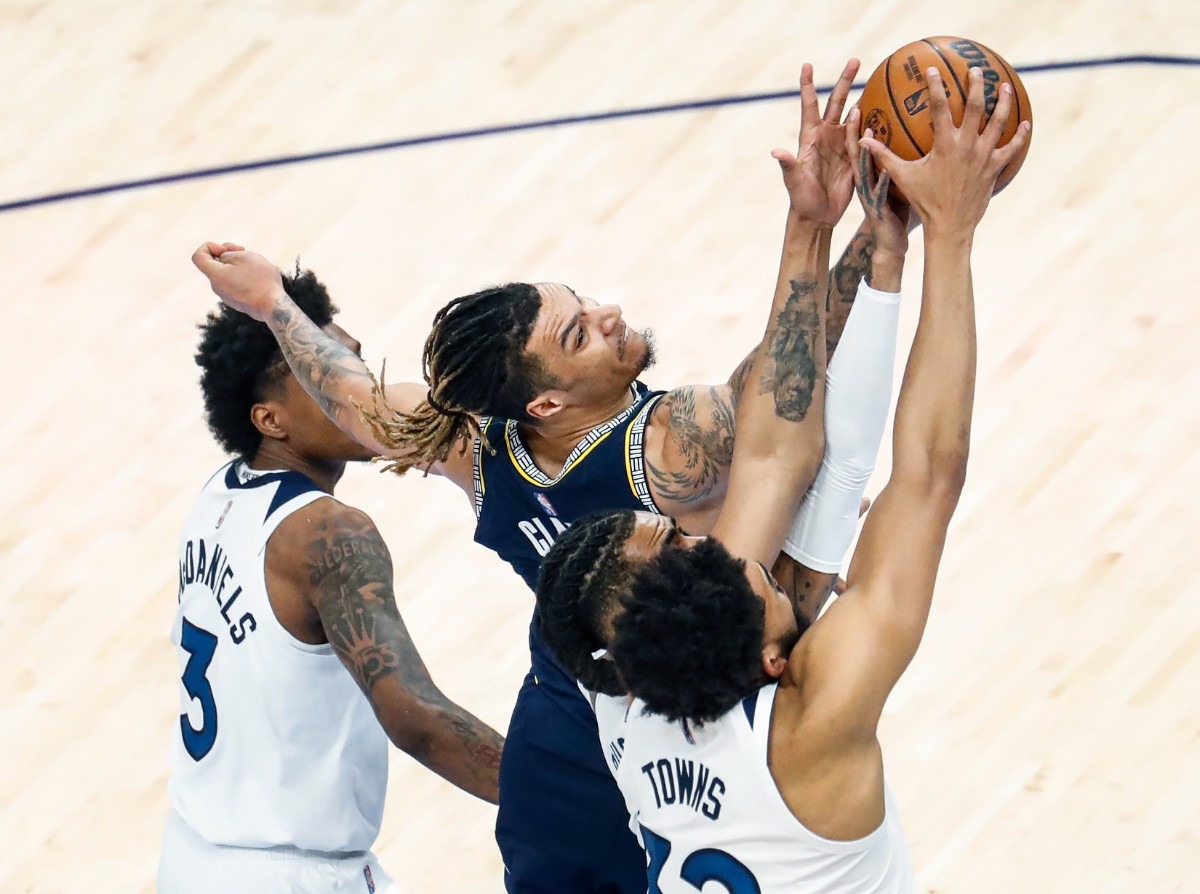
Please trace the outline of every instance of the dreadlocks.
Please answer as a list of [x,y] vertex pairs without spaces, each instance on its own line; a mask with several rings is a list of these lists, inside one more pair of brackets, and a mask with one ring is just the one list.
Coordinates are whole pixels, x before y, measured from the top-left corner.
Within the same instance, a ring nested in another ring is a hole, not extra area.
[[489,416],[532,422],[525,408],[538,392],[557,384],[537,359],[524,351],[542,304],[536,287],[522,282],[492,287],[451,301],[437,313],[423,350],[422,369],[430,393],[410,414],[399,413],[386,404],[380,384],[376,383],[372,409],[359,408],[380,443],[406,452],[405,458],[392,461],[387,468],[401,475],[411,467],[426,467],[445,460],[456,446],[476,435],[488,445],[476,417]]
[[635,526],[635,515],[631,510],[590,514],[578,520],[559,538],[542,563],[537,591],[537,608],[544,640],[570,673],[591,690],[609,695],[620,695],[626,691],[611,660],[594,660],[593,653],[607,644],[606,632],[618,604],[627,591],[635,569],[625,555],[624,546]]

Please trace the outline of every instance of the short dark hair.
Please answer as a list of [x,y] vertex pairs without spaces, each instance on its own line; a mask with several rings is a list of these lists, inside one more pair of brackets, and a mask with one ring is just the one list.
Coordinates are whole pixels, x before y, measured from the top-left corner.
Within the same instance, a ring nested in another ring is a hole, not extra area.
[[411,451],[404,459],[392,462],[388,468],[398,473],[444,461],[455,446],[473,435],[483,437],[475,417],[490,416],[526,422],[532,421],[525,408],[538,392],[557,384],[536,356],[525,350],[541,307],[541,298],[535,286],[527,283],[512,283],[488,288],[453,300],[436,313],[423,353],[423,372],[430,396],[407,415],[390,410],[377,388],[375,412],[364,413],[381,443]]
[[708,538],[691,549],[670,546],[636,572],[622,612],[617,619],[610,651],[629,692],[644,701],[649,711],[673,720],[684,720],[698,724],[717,719],[766,682],[761,663],[766,607],[745,578],[743,560],[733,557],[718,541]]
[[[257,453],[263,437],[251,420],[251,407],[266,397],[269,389],[279,384],[290,373],[274,336],[266,325],[226,306],[209,313],[200,327],[201,337],[195,361],[201,368],[200,384],[208,427],[218,442],[230,454],[248,458]],[[282,274],[283,288],[315,325],[325,327],[337,312],[324,286],[311,271],[302,271],[297,264],[294,274]]]
[[626,691],[612,660],[594,660],[593,651],[608,646],[603,632],[628,589],[635,569],[625,554],[624,546],[635,526],[635,514],[629,510],[589,514],[579,519],[561,535],[542,562],[537,590],[537,607],[543,639],[565,668],[590,690],[610,695],[623,695]]

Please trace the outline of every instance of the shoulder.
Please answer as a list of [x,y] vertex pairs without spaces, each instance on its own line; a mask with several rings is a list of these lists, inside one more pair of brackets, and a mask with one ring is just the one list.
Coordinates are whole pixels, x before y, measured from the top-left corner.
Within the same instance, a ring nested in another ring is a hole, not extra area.
[[290,578],[310,578],[314,570],[327,563],[358,555],[389,555],[375,524],[368,514],[326,495],[298,509],[282,521],[267,543],[267,562],[270,567]]
[[652,424],[663,427],[664,432],[677,439],[683,437],[695,430],[716,430],[732,434],[736,411],[731,387],[725,383],[717,386],[693,384],[676,387],[662,394],[652,412]]
[[732,458],[736,420],[736,411],[730,386],[683,385],[665,393],[652,411],[646,439],[646,461],[649,480],[658,506],[669,513],[698,509],[723,495]]

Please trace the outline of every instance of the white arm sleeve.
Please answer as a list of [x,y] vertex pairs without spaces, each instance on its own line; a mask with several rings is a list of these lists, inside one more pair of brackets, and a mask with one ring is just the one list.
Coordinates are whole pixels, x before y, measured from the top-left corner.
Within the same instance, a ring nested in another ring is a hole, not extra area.
[[865,279],[861,281],[841,339],[827,371],[824,418],[827,442],[822,464],[785,541],[783,551],[803,565],[819,572],[838,573],[857,527],[861,499],[873,471],[891,403],[899,315],[900,293],[879,292],[867,285]]

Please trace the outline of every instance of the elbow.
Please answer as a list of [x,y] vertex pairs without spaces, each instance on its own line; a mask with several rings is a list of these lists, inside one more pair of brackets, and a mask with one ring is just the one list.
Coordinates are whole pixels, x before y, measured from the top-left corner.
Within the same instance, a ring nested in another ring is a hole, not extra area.
[[395,747],[419,761],[428,756],[433,750],[439,724],[438,719],[441,712],[437,706],[421,702],[406,707],[404,710],[379,717],[386,734]]
[[892,481],[903,485],[914,501],[937,510],[948,517],[955,510],[966,481],[968,453],[965,444],[951,449],[926,451],[906,460],[898,456],[894,459]]
[[966,483],[969,451],[965,444],[950,450],[931,453],[928,462],[928,486],[931,502],[944,507],[951,513],[956,506]]

